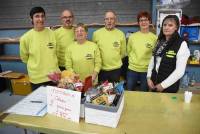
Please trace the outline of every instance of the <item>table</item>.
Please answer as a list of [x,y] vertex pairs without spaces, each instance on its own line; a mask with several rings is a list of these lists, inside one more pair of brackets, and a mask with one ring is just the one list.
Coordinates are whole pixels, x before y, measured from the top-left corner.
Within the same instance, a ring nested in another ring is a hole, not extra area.
[[117,128],[112,128],[96,125],[84,123],[84,120],[82,119],[79,124],[48,114],[43,117],[34,117],[18,115],[9,115],[2,120],[4,124],[12,125],[23,128],[30,129],[36,131],[43,132],[51,134],[78,133],[84,134],[87,133],[113,134],[149,134],[200,134],[200,94],[193,95],[192,102],[189,104],[184,103],[183,94],[156,93],[148,92],[143,92],[125,91],[125,99],[124,108]]

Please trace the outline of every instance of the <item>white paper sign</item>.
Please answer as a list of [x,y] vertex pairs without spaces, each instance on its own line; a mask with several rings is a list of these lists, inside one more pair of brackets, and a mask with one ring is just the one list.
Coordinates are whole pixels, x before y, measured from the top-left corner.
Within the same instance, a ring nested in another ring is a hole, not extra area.
[[80,110],[81,96],[81,92],[73,91],[65,89],[54,87],[48,86],[47,89],[47,111],[48,113],[56,115],[56,116],[71,120],[71,121],[78,122],[79,122],[80,114]]

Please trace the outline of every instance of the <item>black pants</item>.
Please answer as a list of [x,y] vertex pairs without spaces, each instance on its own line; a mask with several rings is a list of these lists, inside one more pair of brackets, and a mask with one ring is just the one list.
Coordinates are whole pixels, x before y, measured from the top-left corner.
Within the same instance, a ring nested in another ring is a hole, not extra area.
[[107,71],[101,70],[98,76],[99,82],[103,82],[107,80],[110,82],[119,82],[120,80],[121,69],[119,68],[120,69],[110,70],[112,71]]
[[32,88],[32,92],[33,91],[40,87],[41,86],[56,86],[56,84],[51,81],[47,81],[49,82],[38,83],[38,84],[31,83]]
[[60,71],[66,70],[65,67],[59,66]]

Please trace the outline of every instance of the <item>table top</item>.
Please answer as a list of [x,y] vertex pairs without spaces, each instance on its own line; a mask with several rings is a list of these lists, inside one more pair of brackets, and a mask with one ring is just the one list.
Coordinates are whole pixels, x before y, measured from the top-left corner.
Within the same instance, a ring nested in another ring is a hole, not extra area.
[[26,75],[22,73],[19,73],[10,71],[6,71],[1,73],[0,72],[0,77],[4,78],[13,79],[17,79],[22,77]]
[[117,128],[112,128],[96,125],[84,123],[84,119],[81,119],[80,123],[77,123],[48,114],[43,117],[35,117],[19,115],[14,115],[10,114],[3,119],[3,123],[16,126],[33,130],[50,134],[79,133],[85,134],[86,133],[114,134],[134,134],[132,133],[141,134],[157,134],[155,133],[164,134],[200,134],[200,94],[194,94],[190,104],[184,103],[184,98],[182,93],[177,94],[144,92],[126,91],[125,94],[125,99],[124,108]]

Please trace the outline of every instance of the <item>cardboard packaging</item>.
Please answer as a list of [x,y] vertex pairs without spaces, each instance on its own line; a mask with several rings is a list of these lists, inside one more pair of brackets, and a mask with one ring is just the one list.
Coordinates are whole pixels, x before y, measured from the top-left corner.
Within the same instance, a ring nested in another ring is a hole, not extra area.
[[116,128],[118,123],[123,109],[124,103],[124,95],[123,93],[120,97],[119,102],[118,100],[117,106],[114,107],[112,106],[97,105],[90,103],[85,102],[85,122],[88,123],[100,125],[106,126],[114,128]]
[[30,84],[29,79],[27,75],[24,75],[26,76],[16,79],[11,79],[11,83],[12,89],[14,95],[27,95],[32,92],[31,83]]

